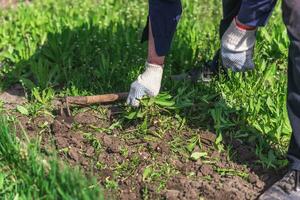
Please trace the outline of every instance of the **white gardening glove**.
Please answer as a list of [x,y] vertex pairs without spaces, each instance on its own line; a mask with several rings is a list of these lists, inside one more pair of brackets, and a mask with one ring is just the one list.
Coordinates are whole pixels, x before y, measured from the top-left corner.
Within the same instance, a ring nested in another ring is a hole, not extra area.
[[151,63],[146,62],[145,67],[145,72],[138,76],[137,80],[132,83],[131,86],[129,94],[127,100],[127,104],[129,104],[135,107],[138,107],[140,102],[138,101],[141,99],[145,96],[147,95],[153,97],[153,96],[157,96],[160,90],[162,77],[163,73],[163,66],[154,64],[149,64]]
[[254,48],[256,40],[256,30],[247,30],[242,28],[238,26],[235,19],[234,19],[222,38],[221,45],[221,55],[223,64],[226,68],[230,68],[234,71],[245,71],[254,68],[253,57]]

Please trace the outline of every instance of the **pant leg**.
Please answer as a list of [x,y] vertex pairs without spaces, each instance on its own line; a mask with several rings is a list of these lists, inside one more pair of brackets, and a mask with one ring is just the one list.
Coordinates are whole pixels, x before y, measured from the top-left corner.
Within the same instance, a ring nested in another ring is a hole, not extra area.
[[174,34],[182,12],[181,0],[149,0],[149,14],[146,26],[143,32],[142,38],[142,42],[148,40],[149,28],[149,18],[151,23],[152,32],[154,39],[155,46],[156,52],[158,56],[166,56],[170,49],[170,48]]
[[288,70],[288,92],[287,103],[288,111],[292,129],[292,135],[290,144],[288,152],[288,157],[292,169],[300,170],[300,0],[283,0],[282,8],[283,12],[283,17],[285,25],[286,25],[290,41],[289,51]]
[[267,25],[266,24],[277,2],[277,0],[243,0],[241,7],[238,14],[238,20],[242,23],[246,25],[255,27]]
[[223,13],[223,17],[220,23],[219,32],[220,37],[221,39],[224,33],[225,33],[227,29],[230,25],[234,17],[235,17],[238,15],[242,2],[242,0],[222,0]]

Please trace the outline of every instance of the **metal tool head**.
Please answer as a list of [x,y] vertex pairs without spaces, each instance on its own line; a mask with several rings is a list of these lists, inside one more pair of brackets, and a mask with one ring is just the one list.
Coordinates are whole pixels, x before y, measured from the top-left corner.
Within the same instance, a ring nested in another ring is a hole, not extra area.
[[58,117],[57,115],[57,120],[58,120],[63,123],[69,128],[71,128],[72,124],[74,120],[74,119],[70,110],[69,103],[68,104],[68,99],[66,98],[62,98],[61,100],[60,98],[61,104],[59,110]]
[[220,59],[220,50],[218,50],[215,54],[212,60],[206,62],[200,67],[193,68],[191,69],[185,73],[171,76],[171,79],[176,81],[187,80],[191,81],[193,83],[203,82],[206,83],[212,81],[213,77],[217,77],[221,74],[225,75],[225,78],[228,79],[228,73],[226,68],[221,64]]

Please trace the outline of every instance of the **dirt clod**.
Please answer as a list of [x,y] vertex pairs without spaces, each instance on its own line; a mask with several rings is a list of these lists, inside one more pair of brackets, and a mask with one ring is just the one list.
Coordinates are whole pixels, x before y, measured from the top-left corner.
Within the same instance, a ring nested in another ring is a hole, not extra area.
[[[2,93],[0,93],[0,102],[1,100],[4,104],[4,108],[7,109],[14,109],[19,105],[25,104],[27,101],[25,97],[25,92],[22,86],[18,84],[11,87],[7,90]],[[5,2],[4,5],[6,5]],[[1,6],[1,1],[0,4]]]
[[178,197],[180,193],[180,191],[176,190],[167,190],[165,194],[167,200],[176,200]]
[[201,166],[200,170],[203,176],[205,176],[213,174],[213,169],[211,165],[209,165],[205,164]]
[[68,153],[68,154],[70,157],[72,159],[77,162],[79,161],[79,158],[80,156],[77,151],[73,148],[71,148]]

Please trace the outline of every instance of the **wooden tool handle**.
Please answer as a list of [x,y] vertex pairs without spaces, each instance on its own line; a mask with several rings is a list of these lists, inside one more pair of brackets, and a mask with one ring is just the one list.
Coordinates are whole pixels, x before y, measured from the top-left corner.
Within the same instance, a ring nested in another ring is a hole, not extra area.
[[116,93],[99,95],[91,96],[80,96],[70,97],[66,97],[66,101],[70,104],[84,105],[88,105],[100,103],[109,103],[117,101],[126,99],[128,95],[127,91],[123,93]]

